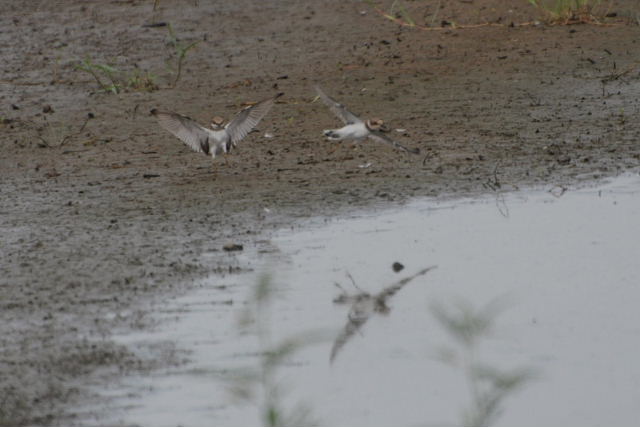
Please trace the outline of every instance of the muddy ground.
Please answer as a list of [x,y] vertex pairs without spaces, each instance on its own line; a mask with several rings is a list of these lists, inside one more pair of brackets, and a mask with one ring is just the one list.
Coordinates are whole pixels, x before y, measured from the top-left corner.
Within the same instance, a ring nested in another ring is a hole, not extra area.
[[[635,0],[607,2],[597,25],[549,25],[526,0],[450,1],[435,9],[434,2],[405,2],[410,17],[419,24],[440,27],[434,30],[404,27],[383,16],[367,2],[335,0],[317,2],[168,0],[140,0],[90,1],[5,1],[0,19],[1,72],[0,77],[0,231],[1,350],[0,367],[0,425],[82,425],[86,417],[100,417],[100,397],[88,394],[88,385],[103,384],[118,375],[182,361],[185,355],[169,343],[143,357],[110,342],[110,333],[150,326],[149,304],[188,290],[194,278],[242,269],[222,247],[231,241],[255,248],[271,232],[312,215],[333,215],[356,207],[397,204],[411,197],[467,195],[538,184],[567,186],[585,180],[613,175],[640,165],[640,45],[639,8]],[[191,152],[157,125],[147,112],[155,107],[177,111],[206,123],[213,114],[232,116],[245,102],[256,101],[281,91],[286,94],[226,163]],[[421,156],[408,156],[374,143],[339,145],[325,141],[320,132],[339,123],[313,95],[314,81],[357,113],[385,118],[398,141],[421,148]],[[102,91],[91,75],[76,68],[83,59],[113,66],[123,86],[118,94]],[[170,23],[181,47],[199,41],[187,54],[177,87],[170,87],[175,75],[167,66],[177,62],[167,27],[148,24]],[[132,77],[150,72],[159,90],[137,89]],[[381,11],[388,11],[391,1],[378,3]]]

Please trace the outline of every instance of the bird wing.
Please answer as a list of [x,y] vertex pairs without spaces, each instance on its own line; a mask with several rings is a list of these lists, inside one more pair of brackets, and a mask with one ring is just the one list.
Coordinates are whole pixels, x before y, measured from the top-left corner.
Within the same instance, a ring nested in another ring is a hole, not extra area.
[[344,328],[334,341],[330,357],[330,362],[332,363],[340,350],[362,326],[366,323],[370,316],[370,311],[359,309],[356,303],[349,314],[347,323]]
[[324,93],[319,86],[315,86],[316,92],[320,98],[336,116],[346,124],[350,124],[359,123],[363,121],[354,114],[347,110],[346,107]]
[[373,140],[387,144],[393,147],[411,154],[419,154],[420,150],[417,148],[408,148],[393,140],[388,137],[382,133],[374,130],[370,130],[368,137]]
[[276,99],[284,93],[280,93],[273,97],[259,102],[240,111],[226,127],[228,133],[234,146],[248,134],[260,121],[272,107]]
[[432,266],[427,268],[426,268],[419,271],[415,274],[402,279],[389,286],[376,295],[376,299],[382,300],[383,301],[392,296],[408,283],[417,277],[425,274],[431,270],[436,268],[436,266]]
[[202,126],[192,119],[186,116],[171,112],[164,112],[153,109],[151,112],[156,118],[160,126],[177,137],[194,151],[209,154],[210,150],[209,140],[212,132]]

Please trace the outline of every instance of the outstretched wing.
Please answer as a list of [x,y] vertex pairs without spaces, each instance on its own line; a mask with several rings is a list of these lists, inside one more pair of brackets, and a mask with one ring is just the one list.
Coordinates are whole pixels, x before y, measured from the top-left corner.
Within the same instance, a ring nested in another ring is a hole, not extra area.
[[356,302],[349,314],[347,323],[344,328],[334,341],[330,357],[330,362],[332,363],[340,350],[367,321],[370,316],[370,312],[358,307]]
[[320,98],[336,116],[346,124],[350,124],[359,123],[363,121],[354,114],[347,110],[345,106],[337,102],[337,101],[325,94],[319,86],[315,86],[316,92]]
[[226,127],[228,133],[234,146],[241,140],[255,127],[271,108],[277,98],[284,94],[280,93],[273,97],[262,101],[252,106],[246,108],[239,112]]
[[385,300],[392,296],[408,283],[417,277],[425,274],[431,270],[435,269],[437,266],[433,266],[426,268],[419,271],[415,274],[402,279],[389,286],[382,291],[377,295],[376,294],[376,299]]
[[393,140],[388,137],[382,133],[374,130],[370,130],[368,137],[373,140],[387,144],[395,148],[406,152],[412,154],[419,154],[421,151],[417,148],[408,148]]
[[164,112],[154,109],[150,111],[156,118],[160,126],[177,137],[194,151],[206,154],[210,154],[210,144],[209,146],[210,131],[199,124],[192,119],[186,116],[171,112]]

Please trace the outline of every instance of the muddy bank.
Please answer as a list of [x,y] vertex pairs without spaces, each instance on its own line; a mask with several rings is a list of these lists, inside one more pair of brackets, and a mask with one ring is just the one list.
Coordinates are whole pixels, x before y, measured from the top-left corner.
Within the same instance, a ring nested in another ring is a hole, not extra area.
[[[159,363],[177,363],[184,357],[169,344],[146,359],[110,342],[113,330],[147,327],[148,303],[187,290],[192,278],[244,268],[221,246],[232,241],[254,248],[269,232],[313,215],[330,215],[355,207],[395,203],[417,196],[462,195],[532,184],[566,184],[616,174],[640,163],[639,131],[639,27],[613,17],[609,25],[540,26],[489,26],[472,29],[424,31],[400,27],[361,2],[328,1],[318,4],[295,2],[160,2],[157,11],[149,1],[79,2],[13,2],[0,18],[4,65],[0,79],[1,122],[0,283],[2,298],[1,422],[7,425],[79,424],[85,385],[133,369],[151,369]],[[230,116],[244,104],[282,91],[286,94],[226,164],[191,152],[162,130],[147,113],[153,107],[175,110],[205,123],[215,114]],[[412,158],[372,143],[336,146],[323,140],[321,130],[339,124],[323,104],[313,101],[313,81],[362,116],[383,116],[400,142],[419,147],[424,155]],[[457,22],[530,22],[540,15],[523,1],[483,1],[448,12]],[[95,63],[113,65],[124,83],[139,73],[151,72],[160,90],[146,92],[127,84],[118,94],[101,92],[93,77],[75,66],[87,57]],[[180,79],[172,89],[176,52],[166,26],[150,27],[145,24],[168,22],[181,43],[199,43],[186,57]],[[621,0],[611,7],[621,16],[634,12],[635,2]]]

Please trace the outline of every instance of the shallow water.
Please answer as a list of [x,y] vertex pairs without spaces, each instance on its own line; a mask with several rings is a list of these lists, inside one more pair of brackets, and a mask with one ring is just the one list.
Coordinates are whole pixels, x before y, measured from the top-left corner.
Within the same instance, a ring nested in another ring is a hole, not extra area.
[[[419,200],[395,209],[361,213],[328,222],[314,220],[305,231],[282,232],[270,242],[276,250],[264,264],[255,264],[256,254],[248,250],[240,256],[239,263],[256,271],[203,281],[201,290],[159,308],[160,327],[154,332],[117,337],[119,341],[142,348],[151,342],[173,340],[190,351],[190,363],[147,377],[131,377],[109,392],[115,399],[114,421],[145,426],[239,426],[260,425],[256,406],[233,404],[219,374],[226,370],[256,363],[258,347],[254,336],[238,334],[238,315],[260,270],[277,271],[278,294],[271,311],[270,324],[275,339],[319,329],[335,337],[346,322],[348,309],[331,302],[339,293],[334,281],[353,291],[347,270],[362,289],[372,293],[431,264],[439,267],[405,286],[389,302],[390,316],[375,316],[344,347],[333,364],[328,363],[332,340],[304,348],[277,371],[286,386],[285,402],[306,402],[323,426],[453,426],[459,423],[461,411],[469,402],[469,391],[461,372],[437,360],[440,349],[453,343],[428,309],[433,300],[446,304],[461,298],[479,307],[499,297],[507,301],[493,334],[481,342],[480,359],[498,367],[528,366],[536,369],[537,377],[505,402],[505,412],[494,425],[514,426],[565,425],[596,426],[601,425],[636,426],[640,391],[639,340],[640,256],[640,176],[630,174],[596,186],[560,193],[560,189],[520,191],[499,197],[445,201]],[[390,267],[397,260],[407,268],[395,274]]]

